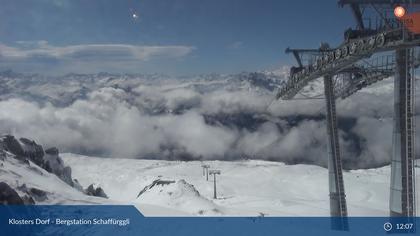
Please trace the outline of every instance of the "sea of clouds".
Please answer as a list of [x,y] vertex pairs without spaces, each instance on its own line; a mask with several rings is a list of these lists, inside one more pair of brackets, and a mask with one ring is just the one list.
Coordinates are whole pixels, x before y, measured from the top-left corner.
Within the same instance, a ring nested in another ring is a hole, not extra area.
[[[324,100],[306,100],[276,101],[272,103],[275,89],[259,82],[265,77],[255,79],[248,75],[226,76],[213,75],[209,78],[155,79],[160,77],[145,78],[103,75],[77,75],[55,78],[26,77],[21,75],[2,75],[0,79],[2,84],[0,88],[0,134],[10,133],[17,136],[31,138],[47,147],[56,145],[61,151],[108,157],[141,158],[149,158],[175,160],[192,160],[221,159],[225,160],[258,159],[281,161],[292,164],[301,163],[308,163],[326,166],[327,155],[326,146],[325,107]],[[369,168],[385,165],[390,162],[392,146],[393,86],[392,77],[345,100],[337,99],[337,107],[339,118],[341,152],[345,168]],[[312,93],[322,93],[322,82],[315,82]],[[419,118],[416,127],[420,127]],[[416,153],[420,153],[418,144]]]

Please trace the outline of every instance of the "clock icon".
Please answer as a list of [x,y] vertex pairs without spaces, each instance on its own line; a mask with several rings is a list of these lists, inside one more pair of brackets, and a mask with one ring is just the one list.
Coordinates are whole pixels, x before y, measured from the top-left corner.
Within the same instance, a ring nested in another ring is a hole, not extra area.
[[385,223],[383,227],[385,231],[389,232],[392,228],[392,224],[388,222],[386,223]]

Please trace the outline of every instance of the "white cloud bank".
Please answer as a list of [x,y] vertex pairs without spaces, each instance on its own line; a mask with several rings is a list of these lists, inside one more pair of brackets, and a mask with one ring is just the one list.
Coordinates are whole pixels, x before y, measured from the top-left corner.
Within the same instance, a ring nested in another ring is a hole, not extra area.
[[137,60],[146,61],[157,57],[172,58],[176,58],[183,57],[191,53],[195,47],[187,46],[140,46],[124,44],[88,44],[64,46],[55,46],[49,45],[47,41],[29,42],[21,42],[18,43],[27,47],[16,47],[8,46],[4,44],[0,44],[0,55],[3,60],[29,60],[33,58],[46,57],[46,58],[63,59],[94,60]]
[[[217,81],[198,82],[190,81],[142,81],[138,79],[124,80],[118,77],[110,81],[106,78],[100,82],[92,82],[97,86],[85,96],[72,89],[67,89],[71,83],[75,86],[92,86],[84,79],[80,80],[81,84],[69,78],[56,83],[63,83],[61,87],[47,82],[42,84],[41,94],[57,94],[58,99],[65,98],[66,93],[74,94],[78,96],[74,101],[60,105],[54,105],[46,100],[38,101],[39,94],[29,97],[22,97],[18,94],[13,98],[7,96],[0,100],[0,133],[11,133],[17,136],[29,137],[46,146],[57,146],[61,151],[117,157],[144,157],[168,159],[222,159],[229,160],[245,158],[267,159],[295,163],[314,163],[325,166],[327,159],[325,121],[322,116],[324,104],[323,100],[275,102],[269,111],[265,110],[266,106],[272,99],[272,95],[242,88],[237,84],[227,83],[237,89],[216,86]],[[392,93],[374,93],[361,90],[357,95],[345,100],[338,100],[337,105],[340,129],[340,143],[344,163],[347,168],[368,168],[390,163],[392,144]],[[38,91],[35,86],[22,85],[8,91],[12,93],[26,87],[27,92]],[[391,80],[382,84],[383,91],[392,86]],[[416,127],[420,126],[418,118]]]
[[123,44],[86,44],[62,46],[55,46],[51,45],[46,41],[38,41],[34,42],[20,41],[15,46],[11,46],[0,43],[0,68],[9,68],[29,72],[37,72],[41,71],[45,72],[52,71],[62,72],[66,68],[60,68],[61,63],[69,67],[68,71],[90,72],[109,71],[110,68],[115,67],[122,69],[134,70],[147,62],[153,61],[159,62],[166,59],[178,59],[183,58],[191,54],[196,48],[192,46],[176,45],[153,45],[147,46]]

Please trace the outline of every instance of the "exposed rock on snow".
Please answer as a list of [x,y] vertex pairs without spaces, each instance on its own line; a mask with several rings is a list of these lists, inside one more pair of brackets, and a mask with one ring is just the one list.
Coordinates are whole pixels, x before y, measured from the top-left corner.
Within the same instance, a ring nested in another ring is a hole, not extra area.
[[201,195],[193,185],[188,183],[183,179],[176,181],[163,181],[159,179],[152,182],[152,184],[146,186],[139,194],[137,200],[139,202],[156,205],[164,206],[170,208],[174,208],[195,215],[221,215],[222,211],[219,206]]
[[20,144],[23,150],[23,155],[27,157],[33,162],[39,166],[44,166],[44,151],[41,145],[36,144],[35,142],[26,138],[19,138]]
[[24,154],[24,152],[19,142],[11,135],[4,135],[0,140],[0,145],[1,149],[9,152],[13,154],[18,158],[20,159],[23,158]]
[[108,198],[108,197],[105,193],[101,187],[97,187],[95,188],[92,183],[91,185],[89,185],[87,189],[85,191],[86,194],[90,196],[102,197],[103,198]]
[[28,199],[31,199],[32,202],[35,203],[33,199],[34,199],[38,202],[42,202],[48,199],[47,194],[48,193],[40,189],[33,187],[29,188],[25,185],[27,184],[24,184],[20,186],[19,185],[18,190],[27,194]]
[[59,156],[59,152],[57,148],[53,147],[48,149],[44,152],[43,147],[35,142],[26,138],[20,138],[18,141],[13,135],[6,135],[0,138],[0,147],[14,155],[17,159],[22,160],[27,164],[30,165],[29,159],[35,164],[51,173],[56,175],[65,182],[71,186],[74,186],[71,175],[71,167],[65,166],[63,161]]
[[57,148],[53,147],[46,150],[44,160],[45,164],[45,168],[48,172],[53,173],[56,175],[65,182],[69,184],[70,186],[74,186],[74,183],[72,179],[71,172],[71,168],[67,166],[64,166],[64,162],[63,161],[59,156],[59,152]]
[[143,194],[143,193],[157,185],[162,185],[162,186],[170,184],[175,183],[175,181],[162,180],[158,179],[154,181],[153,180],[152,184],[148,185],[141,190],[137,196],[137,198]]
[[[107,198],[105,193],[101,187],[95,188],[91,184],[85,191],[78,181],[72,179],[72,171],[70,167],[65,165],[59,154],[59,150],[55,147],[44,150],[42,146],[33,141],[26,138],[17,139],[11,135],[0,136],[0,181],[4,181],[0,187],[0,202],[4,204],[33,204],[37,202],[44,203],[54,201],[54,199],[49,199],[49,196],[53,196],[66,185],[77,192],[85,193],[86,195]],[[58,179],[53,181],[53,176]],[[45,181],[38,181],[42,179]]]
[[73,187],[81,192],[83,192],[84,191],[82,186],[81,185],[78,181],[77,179],[73,179],[74,186]]
[[0,182],[0,204],[7,205],[20,205],[24,204],[23,200],[22,199],[17,192],[6,183],[4,182]]
[[45,153],[51,155],[55,155],[55,156],[59,154],[59,150],[55,147],[51,147],[53,148],[50,148],[46,150],[45,149]]

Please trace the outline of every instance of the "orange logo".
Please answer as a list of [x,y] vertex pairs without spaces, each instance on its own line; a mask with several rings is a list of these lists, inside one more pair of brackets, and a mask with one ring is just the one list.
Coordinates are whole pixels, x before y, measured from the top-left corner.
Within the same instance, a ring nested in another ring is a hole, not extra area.
[[397,19],[398,20],[411,32],[415,34],[420,34],[420,12],[410,13],[412,14],[405,14],[407,13],[405,8],[402,6],[396,6],[394,9],[394,14]]
[[407,14],[404,13],[401,17],[398,18],[404,25],[409,31],[415,34],[420,34],[420,12],[418,12]]

